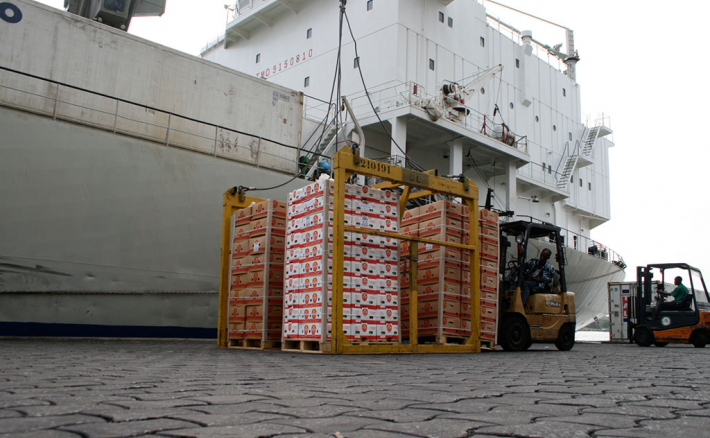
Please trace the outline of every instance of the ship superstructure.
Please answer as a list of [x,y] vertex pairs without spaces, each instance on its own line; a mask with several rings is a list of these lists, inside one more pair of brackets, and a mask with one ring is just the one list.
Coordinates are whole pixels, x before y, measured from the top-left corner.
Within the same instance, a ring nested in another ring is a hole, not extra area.
[[203,58],[307,94],[303,136],[314,133],[306,148],[331,156],[339,139],[347,136],[353,125],[330,124],[326,117],[332,97],[335,65],[341,55],[341,94],[347,95],[366,137],[365,156],[372,158],[389,157],[404,165],[438,169],[443,175],[465,175],[474,179],[481,191],[479,199],[485,199],[489,188],[493,190],[493,207],[505,211],[514,211],[518,218],[532,217],[561,226],[568,248],[582,252],[591,263],[602,262],[594,277],[604,283],[623,275],[623,260],[611,250],[590,239],[590,230],[610,219],[609,150],[614,145],[609,136],[612,132],[603,119],[587,126],[582,120],[580,87],[574,78],[578,55],[573,45],[573,34],[568,29],[566,55],[561,46],[549,47],[534,39],[531,31],[520,31],[489,16],[483,4],[475,0],[355,0],[347,2],[343,36],[339,34],[339,7],[331,0],[239,0],[224,35],[203,49]]

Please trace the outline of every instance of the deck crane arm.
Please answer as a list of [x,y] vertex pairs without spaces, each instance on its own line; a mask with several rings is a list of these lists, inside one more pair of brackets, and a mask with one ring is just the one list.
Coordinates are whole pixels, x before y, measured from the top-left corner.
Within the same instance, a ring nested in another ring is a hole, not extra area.
[[465,85],[461,85],[455,82],[443,80],[440,90],[442,100],[445,105],[451,107],[457,107],[465,105],[466,98],[467,98],[475,93],[479,85],[493,76],[502,72],[503,66],[500,64],[482,73]]

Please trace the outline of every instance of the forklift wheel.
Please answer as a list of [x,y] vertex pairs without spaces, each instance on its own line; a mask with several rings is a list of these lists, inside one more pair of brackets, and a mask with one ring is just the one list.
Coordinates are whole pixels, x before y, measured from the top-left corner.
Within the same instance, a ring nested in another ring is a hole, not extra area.
[[634,339],[635,343],[639,346],[644,347],[648,347],[654,343],[654,337],[652,333],[648,328],[644,327],[638,327],[635,332]]
[[658,342],[658,341],[653,344],[657,347],[664,347],[668,345],[668,342]]
[[524,351],[528,349],[530,345],[530,334],[527,324],[521,318],[515,317],[505,318],[502,325],[501,336],[502,338],[500,343],[504,350],[509,351]]
[[703,348],[706,346],[707,342],[707,336],[701,331],[696,331],[691,335],[690,339],[690,343],[692,343],[693,344],[695,348]]
[[561,327],[559,331],[557,340],[555,342],[556,347],[561,351],[567,351],[571,350],[574,346],[575,342],[575,331],[571,324],[566,324]]

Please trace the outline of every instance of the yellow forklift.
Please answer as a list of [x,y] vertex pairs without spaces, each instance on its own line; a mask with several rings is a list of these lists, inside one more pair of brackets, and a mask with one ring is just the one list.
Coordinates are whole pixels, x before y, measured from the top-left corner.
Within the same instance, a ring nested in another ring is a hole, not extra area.
[[[562,351],[567,351],[573,348],[575,341],[575,330],[576,318],[574,293],[567,291],[565,275],[565,259],[563,239],[560,233],[560,228],[551,224],[528,221],[516,221],[500,225],[500,271],[503,275],[500,289],[499,343],[505,351],[525,351],[534,343],[554,342],[557,348]],[[534,256],[540,256],[532,253],[546,249],[552,253],[549,262],[556,271],[550,285],[531,287],[528,299],[524,306],[521,291],[523,281],[530,280],[532,274],[525,264]]]
[[[638,345],[644,347],[652,345],[663,347],[670,343],[680,343],[691,344],[698,348],[704,348],[710,337],[710,299],[700,270],[685,263],[669,263],[665,264],[653,264],[637,267],[637,283],[635,291],[632,295],[632,301],[628,336]],[[689,292],[679,304],[668,303],[670,292],[665,291],[666,279],[677,282],[678,277],[687,288]],[[654,292],[654,269],[659,269],[661,276],[660,282],[655,282],[656,287]]]

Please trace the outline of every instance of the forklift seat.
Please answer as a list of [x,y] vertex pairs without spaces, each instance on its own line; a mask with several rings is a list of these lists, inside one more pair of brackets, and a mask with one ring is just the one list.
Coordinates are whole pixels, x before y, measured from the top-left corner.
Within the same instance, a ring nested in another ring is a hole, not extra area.
[[679,306],[679,310],[686,311],[691,310],[692,298],[693,298],[691,294],[687,294],[683,299],[680,305]]

